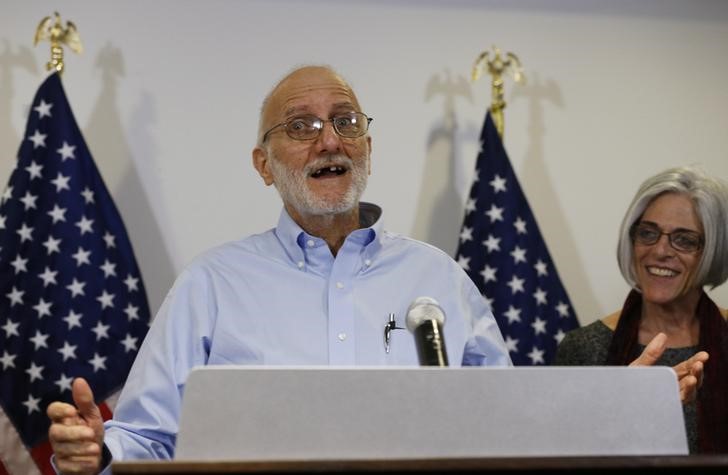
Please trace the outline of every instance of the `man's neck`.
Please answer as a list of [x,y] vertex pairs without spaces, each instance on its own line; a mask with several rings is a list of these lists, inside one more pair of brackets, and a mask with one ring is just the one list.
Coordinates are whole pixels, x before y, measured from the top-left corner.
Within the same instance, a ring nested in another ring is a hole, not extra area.
[[336,256],[348,235],[355,230],[360,228],[359,207],[357,203],[351,210],[341,213],[316,215],[300,213],[292,207],[286,206],[287,212],[296,223],[309,234],[324,239],[328,245],[333,255]]

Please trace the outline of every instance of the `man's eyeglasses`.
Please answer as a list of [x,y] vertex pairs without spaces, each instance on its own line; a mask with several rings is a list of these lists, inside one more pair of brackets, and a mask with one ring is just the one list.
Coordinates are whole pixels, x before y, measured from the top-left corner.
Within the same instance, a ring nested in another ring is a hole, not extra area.
[[309,140],[317,138],[320,134],[326,122],[331,122],[336,133],[340,136],[346,138],[356,138],[362,136],[367,132],[370,123],[373,119],[360,112],[350,112],[346,113],[338,114],[327,120],[311,115],[295,117],[288,121],[276,125],[267,130],[264,134],[261,143],[265,143],[270,133],[279,127],[283,127],[289,137],[295,140]]
[[634,224],[630,230],[630,234],[634,242],[644,245],[653,245],[660,239],[662,235],[667,235],[671,247],[678,251],[693,253],[703,248],[704,240],[700,233],[694,231],[681,229],[676,230],[670,233],[663,232],[660,228],[652,224],[639,222]]

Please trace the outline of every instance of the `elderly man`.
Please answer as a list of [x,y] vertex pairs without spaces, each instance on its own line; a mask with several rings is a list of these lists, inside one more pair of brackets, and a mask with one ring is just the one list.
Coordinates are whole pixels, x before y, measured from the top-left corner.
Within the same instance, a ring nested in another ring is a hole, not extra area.
[[253,151],[253,163],[266,185],[275,185],[285,205],[275,229],[215,248],[192,262],[178,278],[157,315],[120,396],[114,419],[103,424],[88,384],[80,378],[73,382],[74,405],[57,402],[47,408],[52,424],[48,433],[55,453],[55,464],[60,472],[95,473],[108,467],[110,460],[173,457],[182,392],[192,366],[214,364],[301,365],[418,365],[417,353],[412,336],[401,330],[392,330],[388,346],[383,343],[383,333],[393,313],[396,327],[403,327],[408,305],[419,296],[436,298],[449,318],[444,333],[450,361],[461,365],[511,365],[508,353],[490,310],[473,283],[452,259],[435,247],[382,230],[381,208],[359,201],[370,172],[371,137],[367,134],[371,118],[364,114],[350,86],[329,67],[309,66],[294,70],[275,87],[263,103],[257,145]]

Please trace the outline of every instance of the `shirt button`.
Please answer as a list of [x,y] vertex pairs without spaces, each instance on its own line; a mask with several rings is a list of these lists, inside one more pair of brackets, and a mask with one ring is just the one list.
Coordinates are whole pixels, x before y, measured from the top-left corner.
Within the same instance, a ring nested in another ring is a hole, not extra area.
[[345,285],[341,282],[337,282],[336,285],[337,288],[342,289],[344,286]]
[[298,261],[297,265],[299,268],[303,268],[304,266],[304,261]]
[[371,265],[371,261],[370,259],[366,259],[364,262],[365,266],[367,266],[367,267]]
[[347,334],[342,332],[338,334],[338,338],[341,342],[342,341],[346,340],[347,336]]
[[306,243],[308,247],[314,247],[315,243],[314,240],[310,239],[306,242]]

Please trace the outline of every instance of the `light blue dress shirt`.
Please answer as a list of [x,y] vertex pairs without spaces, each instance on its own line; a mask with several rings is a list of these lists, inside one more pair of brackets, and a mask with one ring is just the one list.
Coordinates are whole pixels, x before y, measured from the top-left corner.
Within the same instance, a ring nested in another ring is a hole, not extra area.
[[466,273],[445,252],[427,244],[382,230],[381,208],[364,202],[360,205],[363,228],[350,233],[335,258],[324,240],[308,234],[283,210],[276,228],[210,250],[192,262],[177,279],[161,307],[140,350],[115,409],[115,419],[106,423],[105,442],[114,459],[167,459],[173,456],[182,396],[191,367],[209,364],[379,366],[383,365],[418,366],[418,359],[413,336],[404,328],[391,331],[390,352],[385,352],[384,329],[392,312],[398,327],[405,327],[406,308],[420,295],[437,299],[446,314],[444,332],[450,365],[511,365],[508,352],[489,307]]

